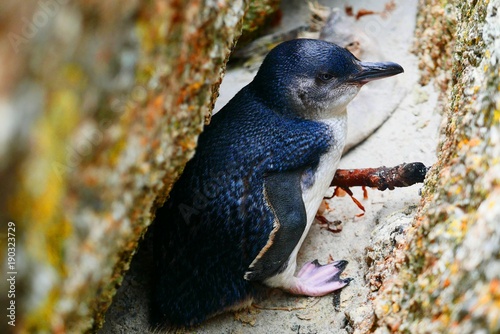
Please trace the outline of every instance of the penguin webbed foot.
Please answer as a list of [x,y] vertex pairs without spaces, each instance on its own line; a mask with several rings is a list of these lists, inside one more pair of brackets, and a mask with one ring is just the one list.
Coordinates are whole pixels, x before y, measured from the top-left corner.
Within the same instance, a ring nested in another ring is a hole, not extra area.
[[340,276],[343,271],[347,266],[348,262],[344,260],[336,261],[325,265],[321,265],[318,260],[314,260],[305,264],[298,273],[296,279],[296,284],[290,289],[291,293],[309,296],[323,296],[348,285],[352,280],[352,278],[341,279]]

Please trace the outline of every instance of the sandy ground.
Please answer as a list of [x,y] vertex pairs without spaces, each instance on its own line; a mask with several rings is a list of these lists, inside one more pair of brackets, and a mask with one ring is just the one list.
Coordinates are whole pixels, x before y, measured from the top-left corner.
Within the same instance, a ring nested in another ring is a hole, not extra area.
[[[367,210],[362,217],[355,216],[362,212],[348,196],[334,198],[328,201],[330,210],[324,214],[330,220],[341,220],[343,229],[340,233],[332,233],[314,224],[299,254],[298,266],[315,258],[324,264],[330,259],[346,259],[350,263],[342,276],[355,278],[340,294],[340,307],[334,308],[332,295],[319,298],[312,298],[292,296],[277,290],[270,290],[264,298],[257,302],[257,306],[241,312],[223,314],[208,321],[199,327],[185,332],[192,333],[351,333],[372,310],[367,298],[369,291],[365,278],[367,270],[366,247],[384,248],[388,251],[396,234],[401,232],[411,221],[419,201],[419,184],[411,187],[382,192],[368,189],[368,199],[363,199],[362,190],[353,188],[354,195],[360,200]],[[432,86],[422,87],[418,84],[417,58],[410,51],[412,43],[417,1],[395,1],[396,9],[385,18],[375,15],[362,17],[359,21],[366,32],[375,38],[386,59],[377,59],[399,62],[406,70],[392,83],[386,83],[390,94],[397,95],[395,99],[387,100],[388,107],[383,111],[388,119],[379,127],[376,121],[360,126],[356,119],[368,118],[375,108],[365,108],[349,111],[353,119],[349,132],[366,131],[368,126],[376,130],[371,136],[344,156],[340,168],[354,168],[392,166],[405,162],[421,161],[428,166],[434,162],[440,116],[433,113],[437,102],[437,93]],[[114,302],[107,315],[106,322],[100,333],[144,333],[148,331],[146,305],[147,274],[140,269],[148,259],[140,254],[133,261]],[[284,9],[283,25],[288,28],[307,21],[307,4],[302,1],[290,1]],[[380,11],[384,8],[384,2],[373,3],[367,0],[353,2],[354,13],[361,8]],[[228,73],[228,82],[251,80],[253,74],[240,71]],[[235,93],[227,85],[222,87],[220,100],[228,99]],[[344,8],[348,1],[321,1],[332,7]],[[368,105],[383,101],[368,98]]]

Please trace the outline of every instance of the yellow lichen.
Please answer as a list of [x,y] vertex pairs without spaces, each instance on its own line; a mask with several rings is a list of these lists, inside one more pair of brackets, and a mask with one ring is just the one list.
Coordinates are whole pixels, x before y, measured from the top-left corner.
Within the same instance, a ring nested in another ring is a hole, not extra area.
[[[37,333],[44,332],[40,330],[44,328],[46,333],[49,328],[54,328],[54,324],[53,321],[55,320],[53,316],[54,311],[53,307],[59,299],[60,295],[60,290],[57,288],[52,288],[49,293],[47,297],[41,305],[37,307],[37,309],[29,313],[25,320],[24,331],[27,333]],[[63,324],[59,324],[60,327]]]
[[[500,123],[500,106],[497,106],[497,110],[496,108],[493,112],[493,122],[497,124]],[[500,98],[497,102],[497,104],[500,104]]]

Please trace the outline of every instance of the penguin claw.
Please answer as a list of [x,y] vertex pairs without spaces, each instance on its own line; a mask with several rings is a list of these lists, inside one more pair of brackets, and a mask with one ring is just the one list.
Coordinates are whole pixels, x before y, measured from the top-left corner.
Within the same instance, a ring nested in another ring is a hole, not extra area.
[[334,262],[326,265],[322,265],[316,260],[314,260],[305,264],[298,273],[294,286],[290,289],[292,293],[309,296],[323,296],[336,290],[340,289],[349,284],[352,280],[351,278],[341,279],[340,275],[347,266],[348,262],[344,260]]

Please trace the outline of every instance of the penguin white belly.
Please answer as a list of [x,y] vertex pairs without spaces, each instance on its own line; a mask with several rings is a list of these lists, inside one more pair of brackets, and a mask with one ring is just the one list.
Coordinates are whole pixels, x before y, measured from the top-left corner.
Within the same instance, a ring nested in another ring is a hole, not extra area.
[[295,247],[288,260],[288,264],[285,270],[279,274],[265,280],[265,284],[272,287],[285,287],[290,284],[293,279],[297,265],[296,260],[298,252],[309,231],[317,212],[334,176],[342,154],[345,144],[345,140],[347,133],[347,115],[345,112],[334,118],[320,121],[329,126],[335,135],[335,141],[330,150],[321,157],[318,165],[314,173],[313,179],[302,182],[302,198],[305,206],[307,217],[307,225],[299,241]]

